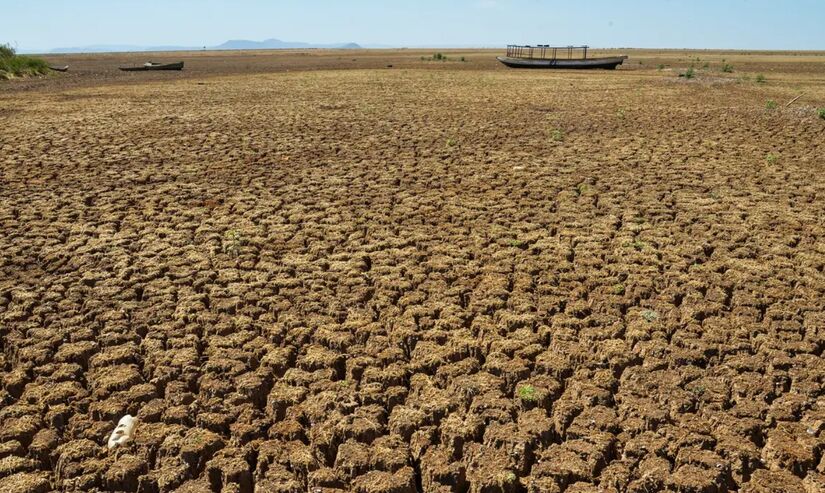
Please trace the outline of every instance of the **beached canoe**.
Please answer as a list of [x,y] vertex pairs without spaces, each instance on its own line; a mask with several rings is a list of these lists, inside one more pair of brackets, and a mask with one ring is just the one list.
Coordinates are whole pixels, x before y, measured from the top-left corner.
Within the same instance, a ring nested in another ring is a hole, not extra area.
[[165,70],[169,70],[178,71],[182,70],[184,66],[184,62],[168,63],[165,64],[149,62],[141,66],[133,67],[120,67],[120,70],[125,71],[142,71]]

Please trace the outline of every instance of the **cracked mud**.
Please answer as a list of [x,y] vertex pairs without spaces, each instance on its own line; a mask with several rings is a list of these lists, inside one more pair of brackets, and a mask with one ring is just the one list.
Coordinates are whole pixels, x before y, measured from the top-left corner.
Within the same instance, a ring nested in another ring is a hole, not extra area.
[[[806,104],[825,106],[825,90],[806,65],[780,64],[767,83],[681,80],[648,67],[595,73],[506,71],[485,63],[462,70],[418,68],[411,68],[215,75],[207,78],[95,83],[64,88],[59,81],[0,93],[0,404],[0,491],[220,491],[409,493],[422,492],[821,492],[825,486],[825,159],[825,125]],[[138,418],[134,441],[109,453],[105,444],[117,421],[127,412]],[[765,109],[765,99],[790,100],[801,85],[807,98],[791,108]]]

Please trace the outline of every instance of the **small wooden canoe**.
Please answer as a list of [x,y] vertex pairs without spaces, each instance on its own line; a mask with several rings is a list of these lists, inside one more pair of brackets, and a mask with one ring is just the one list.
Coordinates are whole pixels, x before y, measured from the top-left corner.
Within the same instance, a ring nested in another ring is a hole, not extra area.
[[67,72],[69,68],[68,64],[64,66],[49,66],[48,68],[51,70],[59,72]]
[[178,71],[182,70],[184,66],[184,62],[169,63],[163,64],[159,63],[149,62],[141,66],[133,67],[120,67],[119,69],[122,71],[143,71],[166,70]]
[[496,59],[510,68],[547,69],[607,69],[611,70],[615,69],[627,59],[627,56],[606,57],[602,58],[574,59],[535,59],[500,56]]

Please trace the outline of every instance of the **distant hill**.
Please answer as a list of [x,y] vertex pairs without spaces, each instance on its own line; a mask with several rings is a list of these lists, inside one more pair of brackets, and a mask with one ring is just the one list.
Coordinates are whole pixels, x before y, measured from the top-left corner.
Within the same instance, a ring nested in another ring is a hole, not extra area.
[[358,49],[362,47],[355,43],[321,44],[316,44],[301,42],[287,42],[275,38],[262,41],[238,40],[231,40],[215,47],[212,49],[225,50],[243,50],[266,49],[290,49],[313,48],[335,48]]
[[301,42],[289,42],[272,38],[262,41],[240,40],[230,40],[217,46],[146,46],[124,45],[94,45],[79,47],[63,47],[51,49],[49,53],[90,53],[113,52],[145,52],[171,51],[214,50],[245,50],[268,49],[308,49],[315,48],[338,49],[358,49],[362,47],[356,43],[320,44]]

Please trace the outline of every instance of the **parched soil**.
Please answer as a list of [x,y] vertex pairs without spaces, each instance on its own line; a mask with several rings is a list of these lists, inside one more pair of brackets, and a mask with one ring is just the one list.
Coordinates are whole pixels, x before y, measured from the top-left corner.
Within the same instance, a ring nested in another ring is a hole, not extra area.
[[[348,69],[337,60],[313,71],[272,69],[228,74],[218,58],[214,73],[155,75],[130,80],[89,75],[0,87],[0,491],[281,492],[285,493],[544,492],[823,492],[825,481],[825,125],[814,110],[825,105],[822,66],[777,55],[752,55],[747,73],[721,73],[721,54],[694,80],[680,79],[651,60],[687,67],[682,54],[651,54],[617,72],[510,71],[484,59],[435,65],[401,51],[371,67]],[[107,437],[127,412],[139,418],[133,443],[108,452]]]

